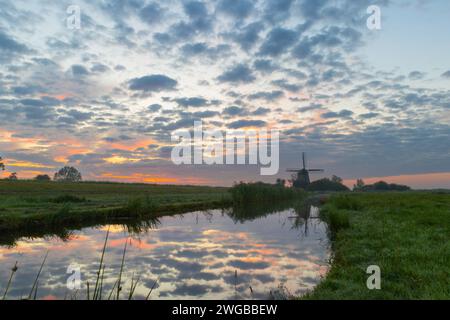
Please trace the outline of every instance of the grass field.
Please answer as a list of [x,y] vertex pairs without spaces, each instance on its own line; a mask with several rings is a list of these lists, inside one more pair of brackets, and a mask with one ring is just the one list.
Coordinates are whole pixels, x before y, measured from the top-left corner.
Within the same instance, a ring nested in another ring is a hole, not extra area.
[[193,210],[211,208],[227,204],[231,201],[226,188],[220,188],[193,186],[173,186],[138,184],[100,183],[89,182],[77,183],[65,183],[26,181],[12,181],[0,180],[0,231],[47,227],[56,225],[84,222],[102,222],[111,219],[118,219],[150,217],[170,213],[178,213]]
[[[450,299],[450,193],[411,192],[409,193],[379,193],[340,195],[332,197],[322,209],[325,220],[329,222],[333,240],[334,261],[330,272],[321,284],[306,299]],[[366,284],[369,275],[366,271],[369,265],[378,265],[381,269],[381,290],[368,290]]]

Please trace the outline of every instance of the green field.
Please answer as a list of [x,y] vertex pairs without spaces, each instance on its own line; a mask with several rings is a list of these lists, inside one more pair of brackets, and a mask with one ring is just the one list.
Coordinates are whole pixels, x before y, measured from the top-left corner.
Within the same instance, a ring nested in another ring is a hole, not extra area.
[[[322,210],[324,217],[329,223],[332,231],[334,258],[331,271],[322,282],[307,298],[312,299],[450,299],[450,193],[409,192],[407,193],[376,193],[341,195],[332,197],[325,205]],[[371,265],[378,265],[381,269],[381,290],[368,290],[366,284],[367,279],[366,268]]]
[[193,210],[217,207],[229,203],[230,197],[226,188],[221,188],[194,186],[174,186],[139,184],[101,183],[92,182],[72,183],[25,181],[12,181],[0,180],[0,231],[7,231],[55,226],[60,225],[87,222],[106,222],[116,219],[140,218],[157,216],[170,213],[178,213]]

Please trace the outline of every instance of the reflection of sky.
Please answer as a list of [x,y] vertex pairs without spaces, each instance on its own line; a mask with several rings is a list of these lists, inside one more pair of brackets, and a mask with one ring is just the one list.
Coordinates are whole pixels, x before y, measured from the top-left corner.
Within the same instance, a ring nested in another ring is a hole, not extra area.
[[[290,210],[243,223],[236,224],[226,215],[217,210],[206,213],[202,212],[163,218],[158,228],[132,237],[127,253],[123,281],[123,297],[127,296],[133,277],[140,277],[135,297],[144,298],[157,280],[157,284],[151,295],[152,299],[234,299],[268,298],[269,292],[283,284],[291,294],[300,294],[314,286],[327,270],[326,262],[329,254],[325,225],[318,220],[309,218],[306,232],[305,226],[295,227],[295,212]],[[21,239],[14,248],[0,247],[0,283],[6,283],[15,260],[20,264],[8,296],[19,298],[28,295],[45,253],[49,249],[49,256],[39,281],[38,298],[70,298],[75,292],[67,292],[66,283],[68,277],[67,268],[73,262],[81,266],[83,284],[77,298],[84,298],[87,280],[93,286],[107,227],[97,229],[89,228],[75,233],[74,238],[67,242],[56,239]],[[105,261],[105,291],[107,295],[118,276],[123,249],[127,235],[122,227],[111,226]]]

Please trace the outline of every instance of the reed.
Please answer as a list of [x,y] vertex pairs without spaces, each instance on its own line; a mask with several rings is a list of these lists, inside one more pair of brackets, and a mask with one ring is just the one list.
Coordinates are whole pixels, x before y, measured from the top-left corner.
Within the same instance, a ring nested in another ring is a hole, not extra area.
[[133,296],[136,289],[138,283],[140,279],[139,275],[135,281],[134,278],[134,274],[133,274],[131,282],[131,286],[128,298],[128,300],[131,300]]
[[151,295],[151,294],[158,283],[160,278],[159,278],[156,280],[155,281],[146,298],[146,300],[149,300]]
[[102,269],[105,253],[108,239],[110,231],[110,229],[108,228],[105,239],[104,245],[102,250],[100,262],[99,267],[97,274],[96,282],[93,295],[93,300],[96,300],[98,291],[99,289],[99,283]]
[[116,300],[119,300],[120,293],[122,289],[121,283],[123,270],[127,248],[128,242],[128,237],[125,242],[122,258],[121,264],[120,271],[118,279],[117,290]]
[[34,299],[36,299],[38,286],[39,277],[40,277],[43,267],[47,259],[49,252],[50,251],[47,251],[41,265],[37,275],[30,292],[28,298],[30,301],[33,296],[33,292],[34,294]]
[[111,300],[112,297],[114,292],[115,292],[115,289],[117,285],[118,281],[116,280],[114,283],[114,284],[108,296],[108,299],[106,300]]
[[233,186],[230,191],[234,205],[241,205],[255,203],[265,203],[277,201],[286,200],[302,199],[305,194],[300,190],[293,188],[287,188],[283,186],[267,184],[263,183],[240,183]]
[[18,265],[17,267],[18,262],[16,261],[14,266],[11,270],[10,278],[9,279],[3,296],[3,300],[5,300],[11,284],[14,276],[18,269]]

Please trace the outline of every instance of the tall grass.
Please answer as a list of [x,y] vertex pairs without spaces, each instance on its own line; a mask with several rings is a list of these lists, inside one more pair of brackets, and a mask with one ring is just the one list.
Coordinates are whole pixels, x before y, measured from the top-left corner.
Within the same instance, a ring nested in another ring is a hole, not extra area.
[[364,207],[363,203],[357,198],[353,196],[346,194],[342,194],[333,197],[331,202],[333,203],[334,207],[340,210],[344,209],[345,210],[350,210],[355,211],[362,210]]
[[[99,267],[97,274],[97,276],[94,290],[93,299],[96,300],[99,291],[100,291],[99,287],[104,258],[107,244],[108,239],[110,231],[109,227],[106,234],[106,235],[104,244],[101,255]],[[89,284],[87,288],[88,292],[88,300],[89,298]]]
[[350,212],[362,209],[362,204],[358,200],[352,197],[345,195],[338,195],[332,197],[321,209],[320,214],[321,218],[327,223],[329,232],[332,239],[334,239],[339,231],[346,229],[350,227]]
[[47,251],[43,261],[41,265],[35,280],[33,284],[32,288],[29,294],[28,298],[30,301],[33,295],[34,299],[35,300],[36,300],[38,287],[39,279],[40,276],[43,268],[48,256],[49,252]]
[[243,205],[253,203],[266,203],[275,201],[299,199],[303,198],[304,194],[303,192],[297,189],[293,188],[287,188],[283,186],[274,185],[262,183],[240,183],[233,186],[230,191],[234,205]]
[[17,263],[18,265],[18,263],[17,260],[14,266],[11,270],[11,274],[9,279],[3,296],[3,300],[5,300],[11,284],[14,276],[18,269]]
[[326,221],[328,225],[328,227],[333,237],[341,230],[346,229],[350,227],[350,217],[348,212],[342,211],[338,211],[330,210],[326,212]]

